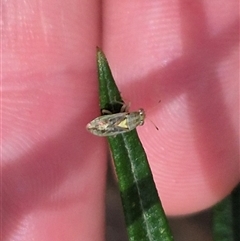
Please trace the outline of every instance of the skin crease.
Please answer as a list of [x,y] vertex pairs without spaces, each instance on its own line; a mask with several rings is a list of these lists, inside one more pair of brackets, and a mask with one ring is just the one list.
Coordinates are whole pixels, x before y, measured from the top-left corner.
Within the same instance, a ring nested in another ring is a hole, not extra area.
[[[145,124],[138,131],[148,157],[164,208],[169,215],[184,215],[194,213],[210,207],[227,195],[239,181],[239,91],[238,80],[239,76],[238,35],[238,0],[223,1],[166,1],[104,1],[103,6],[97,1],[86,0],[78,1],[15,1],[10,0],[2,4],[3,33],[2,38],[2,100],[1,104],[2,122],[2,160],[1,164],[3,204],[2,240],[53,240],[58,241],[67,240],[104,241],[104,207],[107,148],[105,139],[94,136],[86,132],[85,127],[88,122],[99,115],[95,53],[97,45],[102,47],[108,59],[118,85],[125,100],[131,102],[131,110],[145,109],[147,115]],[[148,118],[158,126],[158,132]]]

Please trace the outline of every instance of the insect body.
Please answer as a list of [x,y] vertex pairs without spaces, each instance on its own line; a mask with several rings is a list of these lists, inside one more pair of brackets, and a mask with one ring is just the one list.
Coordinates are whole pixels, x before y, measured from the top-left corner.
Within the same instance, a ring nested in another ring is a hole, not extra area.
[[93,134],[99,136],[115,136],[115,135],[123,133],[128,132],[134,129],[139,125],[143,125],[145,117],[145,113],[143,109],[139,109],[138,111],[134,112],[120,112],[120,113],[104,115],[96,118],[89,123],[86,128],[89,131]]

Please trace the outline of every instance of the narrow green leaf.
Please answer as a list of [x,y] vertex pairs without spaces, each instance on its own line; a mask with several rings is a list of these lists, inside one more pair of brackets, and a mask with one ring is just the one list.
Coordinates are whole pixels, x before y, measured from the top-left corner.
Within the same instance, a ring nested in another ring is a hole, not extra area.
[[239,241],[240,239],[240,185],[238,185],[238,187],[233,191],[231,195],[230,195],[214,207],[213,212],[213,230],[214,240],[217,241]]
[[[125,217],[129,238],[130,241],[171,241],[173,240],[167,220],[160,202],[151,171],[149,167],[146,155],[135,129],[133,131],[112,137],[108,137],[108,140],[115,166],[116,172],[118,178],[119,186]],[[106,109],[116,113],[120,111],[123,101],[116,85],[105,57],[102,51],[98,48],[97,53],[98,70],[99,74],[100,102],[101,109]]]

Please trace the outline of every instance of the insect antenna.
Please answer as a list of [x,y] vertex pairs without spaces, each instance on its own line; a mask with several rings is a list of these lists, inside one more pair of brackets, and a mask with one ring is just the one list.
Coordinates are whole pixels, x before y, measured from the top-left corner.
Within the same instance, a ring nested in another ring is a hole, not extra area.
[[149,120],[153,125],[158,132],[159,129],[150,118]]
[[[158,132],[159,129],[155,123],[150,119],[148,117],[148,119],[153,125]],[[158,105],[157,105],[153,107],[149,110],[148,111],[149,114],[149,111],[151,111],[157,107]],[[160,99],[158,102],[158,104],[162,101]]]

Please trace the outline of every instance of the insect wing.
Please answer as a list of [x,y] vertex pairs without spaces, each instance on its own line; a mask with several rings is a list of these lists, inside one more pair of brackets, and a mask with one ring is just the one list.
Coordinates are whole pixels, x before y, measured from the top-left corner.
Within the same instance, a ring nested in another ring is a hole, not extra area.
[[126,115],[129,113],[118,113],[116,114],[104,115],[96,118],[87,125],[87,129],[93,134],[99,136],[109,136],[116,135],[123,132],[126,132],[126,129],[124,127],[118,126],[119,124],[123,122],[126,117]]
[[145,114],[144,110],[141,109],[137,112],[125,112],[113,114],[105,115],[98,117],[92,121],[87,125],[87,129],[93,134],[99,136],[113,136],[130,131],[134,129],[138,126],[143,124],[144,122]]
[[128,120],[129,113],[125,112],[121,113],[119,113],[111,115],[109,115],[109,131],[114,132],[113,136],[114,135],[122,133],[129,131]]

